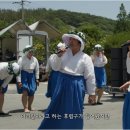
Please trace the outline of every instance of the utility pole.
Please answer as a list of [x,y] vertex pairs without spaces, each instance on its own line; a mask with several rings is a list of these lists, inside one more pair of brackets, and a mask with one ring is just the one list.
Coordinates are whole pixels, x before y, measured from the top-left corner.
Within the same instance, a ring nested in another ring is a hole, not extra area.
[[21,6],[22,16],[22,20],[24,20],[24,5],[26,2],[31,3],[30,1],[22,0],[19,2],[14,2],[11,4],[20,4]]

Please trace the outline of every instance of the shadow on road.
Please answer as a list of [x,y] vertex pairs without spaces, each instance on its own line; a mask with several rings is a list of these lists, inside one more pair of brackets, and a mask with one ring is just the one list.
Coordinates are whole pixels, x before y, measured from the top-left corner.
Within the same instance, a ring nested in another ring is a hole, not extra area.
[[23,109],[15,109],[17,110],[12,110],[8,112],[10,113],[19,113],[24,112]]
[[7,115],[0,115],[0,117],[8,117],[13,116],[9,114]]
[[103,102],[120,102],[124,101],[124,96],[122,96],[118,95],[114,97],[111,95],[109,96],[103,96],[105,97],[100,100]]
[[42,109],[44,110],[37,110],[44,113],[47,109]]

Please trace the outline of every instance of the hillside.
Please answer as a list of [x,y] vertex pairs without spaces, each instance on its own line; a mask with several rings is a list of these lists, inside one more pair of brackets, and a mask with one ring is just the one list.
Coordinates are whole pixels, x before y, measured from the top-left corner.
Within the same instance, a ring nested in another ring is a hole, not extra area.
[[[49,23],[55,27],[61,32],[65,32],[73,28],[79,28],[82,26],[94,26],[98,29],[102,31],[107,34],[111,34],[113,31],[115,25],[115,21],[107,18],[96,16],[90,14],[84,13],[80,13],[63,10],[54,10],[50,9],[48,10],[44,8],[39,8],[41,9],[29,9],[24,11],[25,17],[25,21],[29,24],[31,24],[39,20],[45,20]],[[7,10],[0,10],[0,29],[4,28],[14,22],[20,19],[21,19],[21,14],[20,10],[16,12],[17,11]]]

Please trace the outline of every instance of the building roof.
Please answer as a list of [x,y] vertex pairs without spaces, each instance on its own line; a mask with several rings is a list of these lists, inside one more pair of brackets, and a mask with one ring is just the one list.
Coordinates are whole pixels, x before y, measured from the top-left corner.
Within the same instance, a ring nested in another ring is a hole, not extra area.
[[17,21],[5,28],[0,31],[0,37],[6,33],[8,30],[12,35],[16,36],[17,32],[17,31],[22,30],[27,30],[31,32],[29,33],[33,32],[38,31],[43,31],[48,33],[48,37],[51,39],[53,39],[60,36],[61,34],[58,30],[51,25],[45,21],[44,20],[40,21],[38,21],[34,23],[29,26],[24,21],[20,19],[20,20]]
[[29,26],[29,28],[33,31],[43,31],[47,32],[50,39],[53,39],[60,36],[61,34],[58,30],[44,20],[40,21],[38,21]]
[[0,31],[0,38],[3,34],[4,35],[8,30],[11,34],[16,35],[18,30],[30,30],[30,29],[26,23],[22,20],[19,20],[17,21],[5,28]]

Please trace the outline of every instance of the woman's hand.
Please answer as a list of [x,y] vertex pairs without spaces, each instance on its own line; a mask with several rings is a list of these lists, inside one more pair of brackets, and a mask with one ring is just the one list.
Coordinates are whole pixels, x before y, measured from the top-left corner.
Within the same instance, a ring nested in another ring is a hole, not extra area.
[[60,49],[58,52],[57,56],[59,57],[63,56],[63,55],[66,51],[65,47],[64,49]]
[[19,88],[23,87],[22,86],[22,83],[20,82],[17,83]]
[[39,80],[37,78],[36,83],[38,87],[39,85]]
[[127,91],[130,84],[130,81],[127,82],[121,86],[120,87],[119,89],[125,91]]

